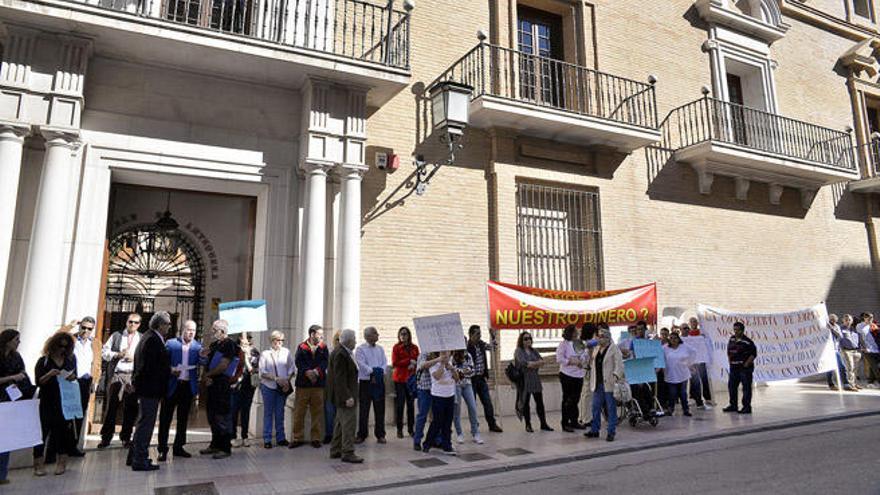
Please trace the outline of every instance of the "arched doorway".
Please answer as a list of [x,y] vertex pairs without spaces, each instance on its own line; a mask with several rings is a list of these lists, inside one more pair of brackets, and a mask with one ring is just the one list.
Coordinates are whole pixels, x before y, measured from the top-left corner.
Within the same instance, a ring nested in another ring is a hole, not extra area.
[[192,319],[202,326],[205,282],[205,267],[202,257],[195,244],[186,234],[177,229],[163,229],[159,223],[137,225],[113,236],[109,244],[109,257],[107,270],[106,303],[105,314],[110,317],[109,325],[105,324],[105,328],[114,329],[124,328],[124,321],[128,313],[135,312],[142,314],[145,324],[156,310],[164,310],[171,313],[175,329],[185,320]]

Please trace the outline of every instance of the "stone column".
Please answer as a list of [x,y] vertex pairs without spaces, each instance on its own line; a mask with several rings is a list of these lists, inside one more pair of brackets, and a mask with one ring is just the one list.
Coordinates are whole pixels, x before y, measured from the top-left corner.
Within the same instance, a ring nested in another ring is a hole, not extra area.
[[339,324],[341,329],[351,329],[356,331],[360,328],[359,313],[360,306],[361,214],[361,190],[362,178],[368,167],[360,164],[342,164],[337,168],[340,178],[341,190],[340,222],[338,248],[338,262],[336,296],[338,316],[335,320]]
[[296,330],[303,336],[309,326],[315,324],[322,325],[324,321],[325,242],[326,216],[326,195],[327,173],[332,166],[332,162],[306,160],[302,166],[305,177],[307,191],[306,195],[307,201],[304,211],[304,223],[302,233],[302,270],[300,292],[301,310],[300,328]]
[[21,167],[22,154],[24,139],[30,131],[30,126],[22,124],[7,122],[0,122],[0,318],[2,315],[7,273],[12,240]]
[[73,130],[42,127],[39,131],[45,139],[45,153],[35,208],[19,316],[19,330],[22,334],[20,351],[26,363],[33,363],[39,355],[45,339],[59,327],[62,310],[62,296],[64,288],[61,282],[64,269],[64,240],[66,226],[69,170],[73,163],[73,155],[79,147],[78,133]]

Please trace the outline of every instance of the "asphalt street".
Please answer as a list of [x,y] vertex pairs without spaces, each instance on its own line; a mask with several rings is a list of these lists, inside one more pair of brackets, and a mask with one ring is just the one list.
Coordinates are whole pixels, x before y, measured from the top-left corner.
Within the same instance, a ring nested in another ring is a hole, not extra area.
[[[384,491],[384,493],[476,494],[533,495],[567,494],[726,494],[815,494],[880,495],[880,424],[876,416],[828,422],[801,427],[757,433],[746,433],[740,436],[598,458],[539,468],[518,470],[479,477],[472,477]],[[627,434],[624,426],[618,436]]]

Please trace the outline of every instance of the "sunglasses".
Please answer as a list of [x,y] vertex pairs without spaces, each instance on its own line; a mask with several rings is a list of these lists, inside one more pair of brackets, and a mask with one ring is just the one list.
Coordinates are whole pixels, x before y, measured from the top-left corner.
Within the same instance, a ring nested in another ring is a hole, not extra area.
[[80,329],[86,331],[86,330],[90,331],[93,330],[93,327],[80,326]]
[[134,324],[138,325],[142,322],[138,321],[130,320],[126,323],[130,324]]

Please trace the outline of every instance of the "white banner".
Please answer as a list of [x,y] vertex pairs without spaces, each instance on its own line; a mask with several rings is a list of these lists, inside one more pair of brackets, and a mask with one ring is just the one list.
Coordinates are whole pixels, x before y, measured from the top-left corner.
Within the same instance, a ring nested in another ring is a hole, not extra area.
[[828,314],[824,302],[814,306],[787,313],[738,313],[702,305],[697,310],[702,335],[706,338],[710,351],[709,373],[712,378],[727,380],[729,371],[726,345],[733,334],[733,324],[738,321],[745,323],[745,336],[753,340],[757,348],[754,376],[755,381],[773,381],[800,378],[836,369],[836,357],[828,325]]
[[414,318],[413,320],[419,346],[422,353],[457,350],[466,348],[464,332],[459,313],[447,314]]
[[0,402],[0,452],[7,452],[39,445],[42,441],[41,426],[39,412],[39,399],[8,402]]
[[696,353],[694,363],[710,363],[709,347],[708,342],[701,334],[697,336],[688,336],[682,337],[682,342],[692,348],[693,348]]

